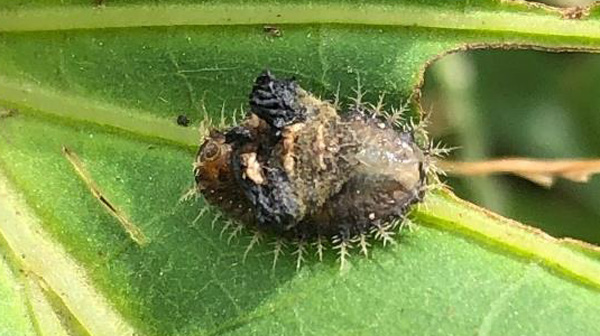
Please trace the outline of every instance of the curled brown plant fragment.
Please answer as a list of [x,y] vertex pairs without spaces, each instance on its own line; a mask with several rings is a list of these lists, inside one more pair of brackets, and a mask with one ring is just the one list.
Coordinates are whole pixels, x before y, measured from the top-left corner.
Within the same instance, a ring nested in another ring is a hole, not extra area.
[[577,182],[587,182],[592,175],[600,173],[600,160],[596,159],[580,160],[559,160],[520,158],[504,158],[499,159],[475,162],[460,162],[442,161],[437,164],[449,174],[454,175],[464,175],[468,176],[507,173],[516,175],[522,177],[545,187],[551,187],[556,178],[562,178]]

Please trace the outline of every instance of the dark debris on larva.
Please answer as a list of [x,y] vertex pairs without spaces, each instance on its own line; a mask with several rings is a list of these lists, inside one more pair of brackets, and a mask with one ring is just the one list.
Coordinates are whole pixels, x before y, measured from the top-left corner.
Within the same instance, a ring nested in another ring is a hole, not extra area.
[[319,99],[303,89],[292,79],[278,80],[267,70],[256,78],[249,99],[251,113],[238,124],[226,129],[213,129],[200,146],[194,165],[196,191],[202,194],[208,203],[220,209],[230,220],[226,222],[235,236],[241,229],[254,232],[248,251],[264,236],[273,236],[276,242],[275,261],[281,252],[285,242],[295,245],[298,268],[307,256],[307,246],[314,246],[315,252],[320,260],[327,245],[336,249],[343,268],[346,263],[350,248],[355,247],[366,256],[372,240],[381,240],[384,244],[393,243],[393,235],[405,222],[407,212],[413,204],[421,202],[427,189],[436,178],[432,157],[436,151],[425,139],[419,147],[415,134],[421,127],[401,120],[402,110],[383,111],[383,104],[371,105],[361,103],[361,92],[345,113],[339,113],[336,105]]

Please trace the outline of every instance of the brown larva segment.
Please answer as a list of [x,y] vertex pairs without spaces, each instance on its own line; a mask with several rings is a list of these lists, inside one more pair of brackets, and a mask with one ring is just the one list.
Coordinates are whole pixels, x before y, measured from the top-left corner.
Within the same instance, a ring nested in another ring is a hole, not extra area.
[[221,131],[213,130],[200,147],[194,166],[197,191],[203,194],[206,200],[256,232],[274,234],[277,238],[275,260],[281,254],[284,240],[297,245],[298,264],[306,257],[306,245],[315,241],[318,256],[322,259],[323,241],[334,242],[343,265],[353,244],[366,256],[369,236],[381,240],[384,245],[393,243],[393,229],[398,218],[403,218],[411,205],[422,200],[427,184],[426,171],[431,170],[428,150],[422,150],[416,143],[412,126],[399,131],[395,127],[400,118],[398,111],[384,113],[381,102],[372,108],[360,104],[361,95],[347,113],[340,115],[334,105],[320,100],[298,86],[294,80],[277,80],[268,71],[257,77],[250,96],[251,114],[237,126]]

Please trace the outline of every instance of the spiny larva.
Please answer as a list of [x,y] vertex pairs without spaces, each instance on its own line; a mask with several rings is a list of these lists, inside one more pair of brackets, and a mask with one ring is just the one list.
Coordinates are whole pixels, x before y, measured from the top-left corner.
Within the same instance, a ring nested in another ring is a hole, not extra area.
[[273,235],[280,242],[287,241],[297,244],[298,266],[302,262],[306,244],[317,244],[317,254],[322,257],[323,243],[329,241],[338,249],[343,268],[350,247],[355,243],[366,256],[370,237],[382,240],[384,244],[392,241],[393,230],[413,204],[422,201],[427,187],[427,176],[432,167],[431,153],[432,149],[429,145],[420,147],[415,140],[415,128],[406,125],[398,131],[397,113],[383,113],[380,107],[362,105],[358,99],[345,113],[339,113],[335,105],[317,98],[300,87],[293,79],[278,80],[268,70],[257,77],[251,91],[249,103],[251,112],[240,124],[227,129],[213,129],[200,146],[194,165],[196,189],[210,203],[255,233],[252,244],[263,234]]

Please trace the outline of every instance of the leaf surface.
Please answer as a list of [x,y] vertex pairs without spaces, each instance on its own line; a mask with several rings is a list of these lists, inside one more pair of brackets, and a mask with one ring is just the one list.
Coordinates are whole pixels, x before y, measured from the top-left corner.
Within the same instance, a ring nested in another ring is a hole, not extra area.
[[[358,76],[367,92],[366,100],[373,101],[384,91],[389,105],[410,101],[417,110],[418,90],[426,64],[448,52],[477,46],[535,47],[559,50],[597,51],[600,46],[600,22],[594,9],[584,20],[566,20],[559,11],[512,2],[474,1],[374,1],[359,6],[345,1],[288,2],[134,2],[93,7],[88,2],[72,0],[60,6],[51,1],[8,1],[0,5],[0,98],[3,108],[0,121],[0,232],[5,241],[0,247],[6,266],[0,262],[0,290],[6,293],[12,315],[0,314],[0,333],[27,335],[54,329],[76,334],[102,335],[295,334],[535,334],[598,334],[600,266],[597,247],[557,240],[442,193],[432,193],[414,215],[418,228],[402,235],[394,247],[373,246],[370,258],[353,257],[351,269],[340,274],[334,251],[329,250],[321,264],[312,256],[298,272],[290,249],[272,270],[273,248],[268,241],[258,244],[243,263],[243,255],[251,238],[246,232],[228,242],[228,231],[220,232],[226,222],[210,213],[197,218],[203,206],[202,200],[180,201],[181,196],[192,186],[191,165],[199,138],[196,128],[206,117],[231,122],[234,110],[245,106],[252,79],[265,67],[282,76],[296,76],[303,87],[329,98],[339,89],[342,99],[350,97]],[[92,191],[91,180],[116,209],[148,239],[141,245]],[[76,154],[86,179],[63,152],[64,146]],[[186,129],[175,124],[178,114],[186,114],[194,124]],[[275,24],[283,35],[277,38],[264,30],[263,24]],[[15,275],[15,269],[24,269],[24,275]],[[18,289],[29,284],[33,290]]]

